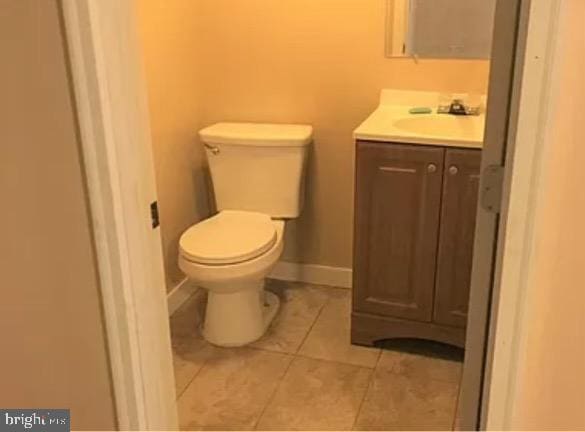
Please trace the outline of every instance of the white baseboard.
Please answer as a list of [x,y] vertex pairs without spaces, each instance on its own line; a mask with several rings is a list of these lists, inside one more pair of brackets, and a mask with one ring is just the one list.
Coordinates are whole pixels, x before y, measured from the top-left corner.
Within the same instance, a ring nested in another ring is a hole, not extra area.
[[185,279],[178,284],[168,293],[167,298],[169,316],[173,315],[197,290],[198,288],[191,283],[186,277]]
[[352,284],[352,268],[347,268],[333,267],[318,265],[293,263],[281,261],[277,263],[269,277],[274,279],[309,283],[319,285],[324,285],[342,288],[351,288]]

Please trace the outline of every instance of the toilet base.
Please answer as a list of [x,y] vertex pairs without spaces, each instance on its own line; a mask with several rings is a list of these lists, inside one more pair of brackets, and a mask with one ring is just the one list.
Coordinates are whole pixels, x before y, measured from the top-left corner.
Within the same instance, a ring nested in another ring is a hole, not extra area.
[[205,339],[212,344],[225,347],[235,347],[250,344],[263,336],[279,309],[280,300],[274,293],[264,290],[264,281],[241,282],[237,287],[232,286],[229,292],[218,292],[213,290],[209,291],[204,323],[202,333]]

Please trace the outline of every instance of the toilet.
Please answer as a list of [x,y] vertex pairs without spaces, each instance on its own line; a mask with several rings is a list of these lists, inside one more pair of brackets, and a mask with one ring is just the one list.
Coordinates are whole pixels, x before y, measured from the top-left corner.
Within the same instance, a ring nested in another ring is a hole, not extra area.
[[279,310],[279,300],[276,295],[264,289],[265,280],[282,254],[286,220],[297,218],[303,208],[305,167],[309,146],[312,140],[312,126],[302,125],[240,123],[219,123],[201,130],[199,134],[207,156],[218,214],[188,228],[182,235],[179,242],[179,266],[191,281],[209,292],[202,332],[205,339],[214,345],[230,347],[249,344],[262,336]]

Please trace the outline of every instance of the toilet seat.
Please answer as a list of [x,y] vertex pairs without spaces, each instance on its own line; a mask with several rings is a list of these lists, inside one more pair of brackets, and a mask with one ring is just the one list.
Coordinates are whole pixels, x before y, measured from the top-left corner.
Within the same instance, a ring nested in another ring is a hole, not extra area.
[[254,212],[226,210],[189,228],[181,237],[179,242],[181,253],[186,259],[195,263],[213,265],[235,264],[254,259],[271,249],[277,241],[277,235],[274,223],[268,215]]

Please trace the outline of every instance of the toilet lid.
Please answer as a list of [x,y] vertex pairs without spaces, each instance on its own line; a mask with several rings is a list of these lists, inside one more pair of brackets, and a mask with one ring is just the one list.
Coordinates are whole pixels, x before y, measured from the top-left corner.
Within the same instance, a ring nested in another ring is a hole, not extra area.
[[203,264],[233,264],[249,260],[261,255],[270,249],[276,243],[276,231],[271,219],[268,215],[259,213],[240,211],[223,211],[218,214],[191,227],[181,237],[179,243],[183,255],[189,260]]

